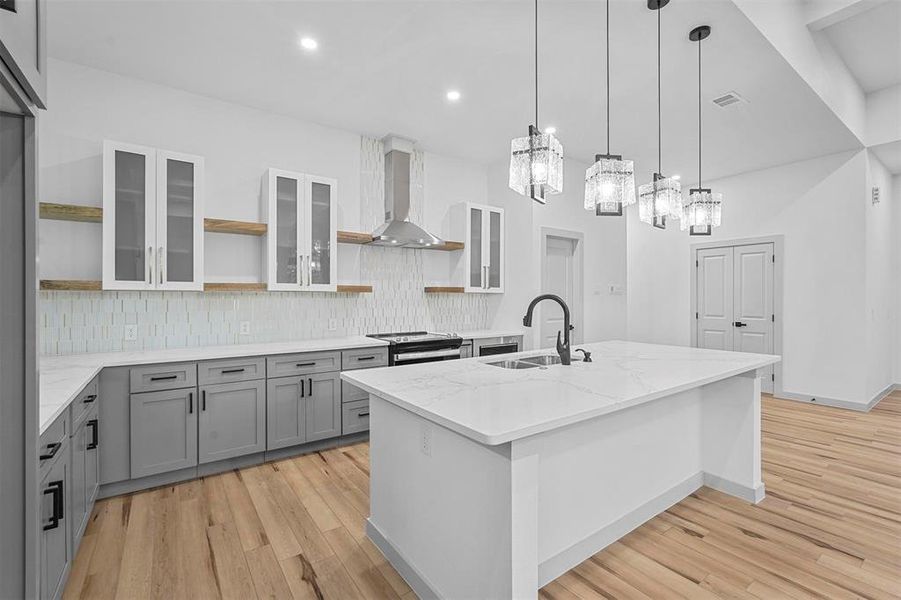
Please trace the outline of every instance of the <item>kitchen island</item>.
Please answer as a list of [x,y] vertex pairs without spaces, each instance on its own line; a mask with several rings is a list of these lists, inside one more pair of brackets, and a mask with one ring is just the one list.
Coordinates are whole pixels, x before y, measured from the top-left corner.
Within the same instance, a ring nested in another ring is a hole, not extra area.
[[[761,473],[759,369],[779,361],[776,356],[615,341],[581,345],[592,353],[592,362],[575,361],[569,366],[506,368],[492,364],[502,357],[478,358],[344,373],[341,378],[370,392],[371,515],[366,526],[369,536],[421,597],[460,598],[536,598],[539,588],[704,485],[755,503],[765,496]],[[502,356],[506,360],[549,354],[546,350]]]

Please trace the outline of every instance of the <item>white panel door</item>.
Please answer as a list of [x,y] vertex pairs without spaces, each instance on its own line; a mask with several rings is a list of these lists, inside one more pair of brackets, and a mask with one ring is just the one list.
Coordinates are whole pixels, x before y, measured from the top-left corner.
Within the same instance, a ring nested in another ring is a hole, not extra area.
[[[568,306],[573,307],[575,251],[575,242],[571,239],[549,236],[546,242],[545,273],[542,293],[556,294],[562,298]],[[541,337],[540,348],[552,348],[556,346],[557,332],[563,335],[564,325],[564,317],[562,308],[556,303],[546,301],[541,303]]]
[[[774,295],[773,284],[774,278],[773,245],[769,243],[734,247],[733,305],[734,309],[733,316],[734,334],[733,351],[773,354],[774,349],[773,331],[774,327]],[[765,372],[762,384],[763,391],[772,392],[772,365]]]
[[[733,351],[772,354],[774,350],[774,292],[773,243],[697,250],[697,305],[696,314],[698,347]],[[761,389],[770,394],[773,390],[773,366],[763,369]]]
[[697,347],[723,350],[733,350],[733,248],[716,248],[699,250],[697,254]]

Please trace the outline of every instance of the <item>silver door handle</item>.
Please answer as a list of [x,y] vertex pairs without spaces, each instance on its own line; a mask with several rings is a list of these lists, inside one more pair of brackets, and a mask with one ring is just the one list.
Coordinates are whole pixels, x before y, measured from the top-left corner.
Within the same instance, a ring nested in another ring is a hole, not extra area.
[[149,245],[148,250],[148,265],[149,285],[153,285],[153,275],[155,263],[153,257],[153,247]]
[[163,246],[160,246],[158,252],[157,258],[159,265],[159,284],[161,285],[165,283],[164,272],[164,250]]

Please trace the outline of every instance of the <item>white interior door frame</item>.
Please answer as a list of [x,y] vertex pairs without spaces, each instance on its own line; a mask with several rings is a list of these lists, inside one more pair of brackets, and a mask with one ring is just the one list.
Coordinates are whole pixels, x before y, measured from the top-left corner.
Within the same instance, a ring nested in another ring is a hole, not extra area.
[[[775,258],[773,276],[773,303],[775,319],[773,331],[773,352],[777,355],[782,356],[783,320],[783,293],[784,235],[777,235],[716,241],[692,244],[690,248],[690,311],[688,316],[690,324],[689,329],[691,333],[691,346],[696,348],[698,344],[697,333],[696,314],[698,310],[697,285],[698,285],[696,264],[699,250],[743,246],[769,243],[773,244]],[[774,377],[773,394],[777,397],[783,397],[783,362],[774,364]]]
[[[544,294],[547,268],[547,242],[549,237],[554,237],[568,239],[574,243],[573,292],[573,301],[570,310],[572,324],[576,326],[571,342],[573,345],[584,342],[584,334],[585,330],[584,319],[584,233],[576,231],[566,230],[549,227],[541,227],[539,232],[541,292]],[[533,348],[540,347],[541,326],[533,326]],[[538,305],[539,315],[538,323],[542,323],[541,318],[542,303]]]

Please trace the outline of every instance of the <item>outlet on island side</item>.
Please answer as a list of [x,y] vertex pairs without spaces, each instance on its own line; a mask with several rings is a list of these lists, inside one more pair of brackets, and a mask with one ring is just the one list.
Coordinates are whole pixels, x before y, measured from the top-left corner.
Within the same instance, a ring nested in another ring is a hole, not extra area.
[[421,428],[420,445],[420,450],[423,454],[427,456],[431,456],[431,428],[426,424],[422,424]]

